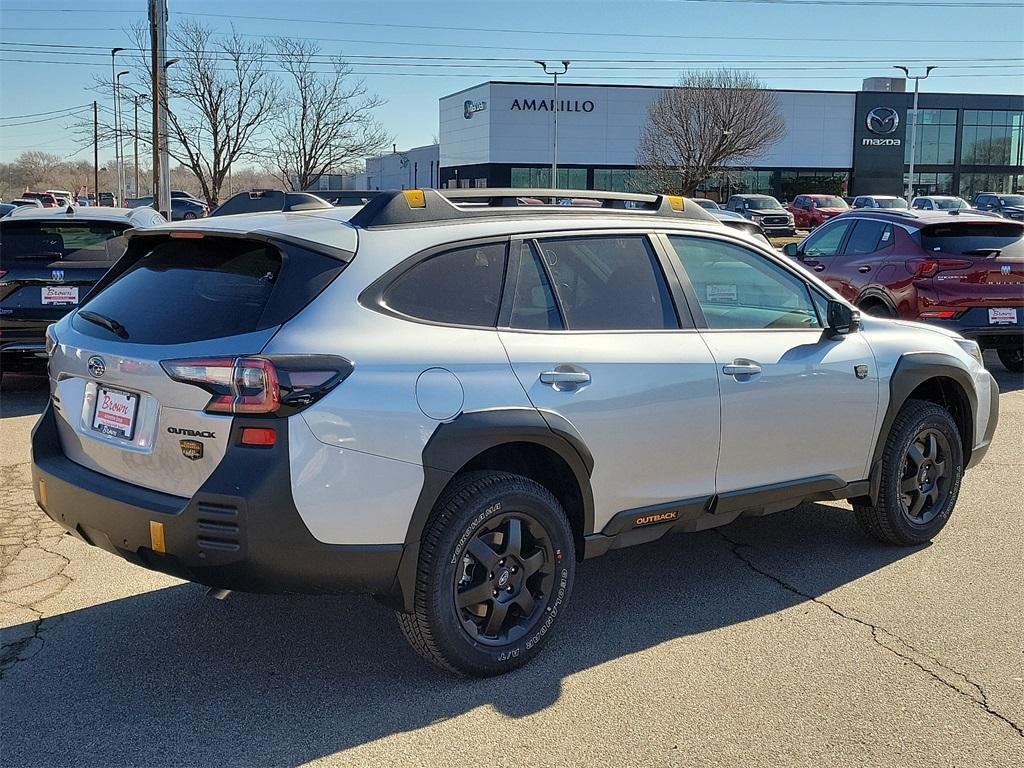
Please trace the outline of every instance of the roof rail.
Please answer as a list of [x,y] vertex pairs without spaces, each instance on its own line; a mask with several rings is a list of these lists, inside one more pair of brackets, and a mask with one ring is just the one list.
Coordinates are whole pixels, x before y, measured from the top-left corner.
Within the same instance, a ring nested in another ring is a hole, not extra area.
[[369,202],[349,220],[352,225],[364,228],[447,221],[502,215],[571,214],[580,215],[602,210],[613,210],[618,214],[674,217],[717,223],[716,219],[698,205],[681,197],[661,194],[625,193],[589,190],[525,188],[446,188],[442,189],[414,189],[382,193]]
[[919,214],[914,211],[908,209],[878,208],[851,208],[847,211],[844,211],[842,215],[849,213],[868,214],[873,214],[915,219],[920,218]]

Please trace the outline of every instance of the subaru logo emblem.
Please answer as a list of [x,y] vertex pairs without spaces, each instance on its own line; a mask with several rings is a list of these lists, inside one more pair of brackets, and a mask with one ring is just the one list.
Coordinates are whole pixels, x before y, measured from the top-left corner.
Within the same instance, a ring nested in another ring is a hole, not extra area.
[[1010,265],[1001,265],[1001,274],[1005,276],[1010,275],[1012,270]]
[[100,377],[104,375],[106,369],[104,360],[100,357],[94,355],[88,359],[87,366],[90,373],[95,377]]
[[877,107],[867,112],[866,125],[867,129],[874,134],[883,135],[894,133],[897,129],[900,121],[898,112],[894,109],[890,107]]
[[58,269],[54,269],[51,273],[51,277],[53,281],[62,282],[64,279],[64,270]]

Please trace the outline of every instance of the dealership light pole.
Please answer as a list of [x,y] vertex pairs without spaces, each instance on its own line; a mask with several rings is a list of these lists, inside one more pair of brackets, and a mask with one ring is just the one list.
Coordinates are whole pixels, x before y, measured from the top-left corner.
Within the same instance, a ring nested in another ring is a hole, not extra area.
[[914,173],[918,127],[918,111],[919,81],[928,77],[930,72],[937,67],[933,65],[926,66],[924,75],[912,76],[908,66],[894,65],[898,69],[902,70],[908,79],[913,79],[915,83],[913,106],[913,121],[911,125],[911,137],[909,171],[907,187],[907,200],[908,204],[912,202],[913,195]]
[[551,181],[550,188],[557,188],[557,148],[558,126],[557,116],[558,112],[558,75],[566,73],[571,62],[564,59],[561,63],[562,67],[561,71],[554,68],[553,64],[550,70],[546,61],[535,60],[543,69],[545,73],[553,76],[554,93],[553,108],[553,139]]
[[118,125],[115,131],[115,138],[117,153],[120,159],[118,167],[119,203],[123,208],[125,203],[124,199],[127,191],[125,171],[125,156],[123,144],[123,134],[124,130],[122,122],[123,118],[122,109],[120,103],[120,80],[123,75],[129,74],[128,69],[117,73],[115,81],[115,100],[117,104],[117,117]]
[[[117,79],[115,58],[117,53],[126,49],[119,47],[111,48],[111,61],[113,105],[114,134],[115,142],[115,173],[119,184],[120,175],[117,169],[120,167],[120,161],[118,135],[119,131],[118,116]],[[118,192],[119,198],[122,192],[119,188]]]

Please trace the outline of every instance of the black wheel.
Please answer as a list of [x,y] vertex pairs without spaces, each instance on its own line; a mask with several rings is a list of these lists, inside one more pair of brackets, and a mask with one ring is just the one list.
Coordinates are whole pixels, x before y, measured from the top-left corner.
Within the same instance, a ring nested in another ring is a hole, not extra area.
[[915,545],[930,541],[946,524],[956,503],[964,470],[962,442],[956,424],[947,410],[933,403],[908,399],[894,422],[883,453],[879,493],[876,505],[855,505],[854,510],[858,521],[869,534],[883,542],[901,545]]
[[417,652],[441,668],[460,675],[490,676],[516,669],[536,655],[567,606],[576,566],[573,534],[559,502],[547,489],[524,477],[507,473],[473,472],[457,479],[439,500],[428,523],[420,549],[413,613],[397,615],[404,634]]
[[999,348],[997,352],[1000,361],[1007,370],[1012,372],[1019,373],[1024,372],[1024,349],[1018,348]]
[[859,309],[866,314],[877,317],[888,318],[892,318],[896,316],[883,301],[877,300],[871,300],[859,305]]

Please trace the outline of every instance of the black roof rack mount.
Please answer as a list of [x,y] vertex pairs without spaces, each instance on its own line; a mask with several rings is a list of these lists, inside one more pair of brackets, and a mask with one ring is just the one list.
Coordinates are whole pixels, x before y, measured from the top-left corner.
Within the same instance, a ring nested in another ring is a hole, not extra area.
[[447,188],[443,189],[414,189],[380,193],[349,220],[351,224],[364,228],[462,220],[470,218],[538,214],[586,214],[601,210],[612,210],[618,214],[674,217],[717,223],[716,219],[695,203],[679,196],[587,190],[524,188]]

